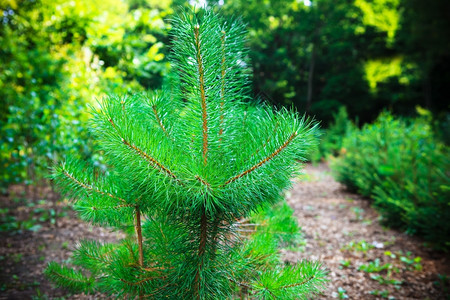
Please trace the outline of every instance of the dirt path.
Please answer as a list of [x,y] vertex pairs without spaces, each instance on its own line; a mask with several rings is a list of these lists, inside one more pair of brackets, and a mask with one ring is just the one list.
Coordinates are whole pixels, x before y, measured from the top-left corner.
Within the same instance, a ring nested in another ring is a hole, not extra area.
[[[47,188],[40,189],[38,198],[47,198],[47,200],[34,203],[28,199],[32,198],[23,186],[15,186],[10,189],[9,197],[0,196],[0,208],[4,211],[0,212],[0,225],[5,228],[11,227],[6,231],[0,229],[0,300],[6,299],[10,300],[43,299],[97,299],[96,295],[71,295],[65,290],[55,288],[43,274],[44,269],[50,261],[64,262],[70,258],[72,251],[81,239],[96,240],[107,242],[114,242],[124,237],[124,234],[107,229],[93,226],[77,218],[67,202],[58,202],[56,208],[48,199],[55,195]],[[23,228],[28,226],[39,226],[39,230],[24,230]],[[55,209],[59,217],[52,217],[52,213]]]
[[[301,251],[282,250],[286,260],[294,262],[303,259],[321,260],[329,271],[329,285],[319,299],[394,299],[449,299],[449,283],[450,267],[449,260],[445,255],[434,252],[423,246],[423,242],[400,232],[384,229],[379,223],[379,216],[370,206],[370,202],[354,194],[349,193],[331,177],[329,169],[325,165],[315,166],[307,165],[305,174],[287,194],[288,202],[294,210],[305,235],[306,243]],[[79,240],[84,238],[112,242],[120,238],[120,234],[109,230],[92,226],[77,219],[64,202],[59,204],[59,211],[68,215],[57,218],[57,225],[46,222],[39,221],[53,209],[48,200],[31,205],[24,192],[19,190],[6,197],[0,197],[0,221],[1,225],[19,226],[15,220],[33,220],[42,227],[36,231],[23,230],[13,234],[0,231],[0,299],[50,299],[91,299],[101,298],[96,296],[68,295],[66,291],[54,288],[42,273],[45,266],[50,260],[63,261],[69,259],[71,251]],[[49,196],[48,190],[42,192],[41,198]],[[370,273],[358,269],[364,265]]]
[[[295,184],[293,188],[287,195],[288,202],[293,209],[300,225],[305,233],[306,244],[303,252],[284,252],[286,259],[293,261],[304,259],[321,260],[329,270],[330,281],[326,290],[319,299],[384,299],[450,299],[448,280],[450,273],[450,266],[448,257],[430,250],[423,245],[423,241],[400,232],[382,227],[379,222],[380,217],[370,206],[370,201],[351,193],[346,192],[344,187],[335,181],[326,165],[315,166],[307,165],[301,181]],[[360,266],[367,271],[358,270]]]

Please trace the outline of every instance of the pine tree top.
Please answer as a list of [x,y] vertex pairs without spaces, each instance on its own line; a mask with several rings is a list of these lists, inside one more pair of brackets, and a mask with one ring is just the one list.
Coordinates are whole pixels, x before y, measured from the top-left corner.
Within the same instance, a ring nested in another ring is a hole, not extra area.
[[208,213],[228,212],[237,218],[244,215],[266,201],[275,201],[281,190],[289,186],[289,178],[299,169],[297,162],[302,160],[314,140],[312,136],[315,128],[307,119],[285,109],[277,111],[266,105],[249,101],[249,74],[243,27],[238,21],[225,22],[207,10],[202,17],[186,13],[174,20],[172,56],[172,78],[162,91],[148,95],[111,96],[104,100],[100,108],[93,113],[92,128],[95,136],[111,166],[115,184],[122,181],[125,189],[120,186],[113,188],[126,199],[124,203],[141,202],[142,207],[193,212],[205,204]]

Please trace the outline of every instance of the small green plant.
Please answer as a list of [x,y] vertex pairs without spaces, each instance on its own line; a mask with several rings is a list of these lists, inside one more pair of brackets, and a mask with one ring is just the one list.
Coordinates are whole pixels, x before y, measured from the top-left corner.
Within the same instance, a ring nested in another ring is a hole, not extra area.
[[407,265],[409,267],[411,267],[418,271],[420,271],[422,270],[422,266],[420,262],[422,261],[422,258],[420,257],[416,257],[412,258],[410,253],[406,253],[408,254],[405,256],[400,256],[400,261]]
[[13,262],[18,263],[22,260],[23,256],[23,254],[21,253],[15,253],[17,254],[13,254],[12,257]]
[[6,232],[11,235],[13,235],[21,233],[28,230],[31,231],[35,232],[39,230],[43,226],[39,224],[37,224],[37,220],[31,217],[30,218],[25,220],[21,220],[14,216],[10,215],[2,215],[4,216],[0,216],[0,222],[1,220],[0,228],[0,232]]
[[395,254],[390,251],[385,251],[384,254],[389,257],[393,259],[395,259],[397,257],[396,254]]
[[445,295],[448,295],[450,291],[450,278],[448,275],[442,274],[437,274],[437,280],[433,282],[433,284],[441,289]]
[[66,241],[62,243],[61,248],[64,249],[68,249],[68,247],[69,243]]
[[391,252],[392,251],[386,251],[384,254],[389,257],[393,259],[395,259],[399,256],[399,261],[403,263],[409,268],[413,268],[414,270],[421,271],[422,267],[421,263],[422,259],[421,257],[412,257],[412,253],[408,251],[404,256],[402,251],[396,254]]
[[337,291],[338,297],[338,299],[347,299],[349,298],[347,294],[346,295],[347,291],[344,288],[340,287],[339,286]]
[[[87,166],[84,162],[71,158],[54,169],[53,178],[63,192],[75,200],[74,206],[82,218],[95,224],[122,229],[130,235],[116,245],[97,241],[81,241],[74,253],[73,262],[78,268],[51,262],[44,273],[54,282],[75,292],[100,292],[119,298],[227,299],[237,295],[259,299],[307,297],[319,291],[325,281],[325,272],[319,263],[304,261],[292,266],[282,264],[276,250],[279,242],[295,241],[298,227],[289,217],[291,211],[285,204],[278,207],[280,214],[268,211],[255,216],[254,212],[279,202],[282,191],[290,185],[290,178],[298,173],[298,160],[303,160],[314,139],[315,126],[306,119],[284,109],[280,111],[248,101],[248,74],[242,24],[223,20],[208,10],[197,13],[184,13],[173,21],[172,73],[164,90],[147,95],[109,96],[93,113],[92,132],[104,154],[109,167],[105,172]],[[243,229],[248,219],[251,223],[250,228],[266,223],[270,225],[251,230],[250,236]],[[279,234],[287,230],[291,235]]]
[[342,260],[341,259],[339,268],[341,269],[350,267],[351,263],[351,260]]
[[[378,290],[373,290],[368,293],[375,296],[378,296],[384,298],[388,298],[389,296],[389,291],[387,290],[382,290],[384,291]],[[391,297],[390,299],[392,299]]]
[[44,205],[46,200],[40,200],[36,206],[36,203],[30,202],[25,203],[27,209],[31,209],[26,218],[19,218],[11,214],[13,212],[7,208],[0,210],[0,232],[6,232],[11,235],[19,234],[25,231],[30,231],[35,232],[39,231],[42,227],[42,223],[46,223],[55,224],[57,218],[67,215],[66,207],[60,213],[56,213],[55,209],[51,208],[41,207],[35,207],[38,205]]
[[67,298],[63,297],[52,297],[50,298],[47,294],[43,294],[39,288],[36,288],[35,291],[35,295],[34,295],[30,298],[33,300],[51,300],[49,299],[56,300],[64,300]]
[[369,273],[376,273],[380,272],[384,270],[389,270],[393,269],[393,265],[391,263],[381,264],[379,258],[376,258],[375,260],[368,263],[369,264],[364,264],[359,267],[358,270],[363,271]]
[[355,215],[356,220],[360,220],[359,221],[363,220],[364,209],[363,209],[359,207],[352,207],[351,209],[352,211]]
[[397,287],[401,285],[403,282],[398,280],[392,279],[386,278],[388,277],[384,277],[381,275],[377,274],[373,274],[369,277],[372,279],[378,282],[378,283],[383,285],[387,285],[391,284],[397,286]]
[[321,159],[329,157],[330,155],[337,156],[341,153],[346,151],[343,147],[343,142],[344,138],[352,132],[356,128],[354,124],[350,120],[346,108],[342,105],[337,112],[333,114],[333,121],[326,130],[323,131],[323,135],[321,137],[321,141],[317,149],[312,155],[311,159],[314,161],[318,161]]
[[345,250],[353,251],[362,252],[365,254],[366,254],[368,250],[373,249],[374,247],[373,245],[369,243],[364,240],[358,242],[352,241],[350,242],[345,246],[342,248]]

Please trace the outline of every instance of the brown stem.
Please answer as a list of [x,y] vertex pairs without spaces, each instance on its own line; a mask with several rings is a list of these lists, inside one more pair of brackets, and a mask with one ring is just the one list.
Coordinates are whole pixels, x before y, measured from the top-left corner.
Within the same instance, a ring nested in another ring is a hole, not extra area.
[[288,285],[283,286],[278,289],[285,289],[295,287],[306,284],[307,283],[315,278],[315,276],[310,276],[312,277],[307,278],[301,282]]
[[206,247],[207,235],[207,216],[205,207],[203,207],[203,209],[200,221],[200,239],[199,250],[198,255],[200,260],[197,271],[195,279],[195,291],[197,295],[197,299],[200,299],[200,288],[201,286],[200,273],[203,267],[204,259],[204,255]]
[[130,204],[123,204],[121,205],[112,206],[102,207],[97,207],[93,206],[92,209],[93,210],[100,211],[100,210],[117,209],[129,207],[134,207],[134,205]]
[[168,133],[160,118],[156,109],[156,105],[152,105],[152,109],[154,113],[156,119],[160,127],[166,135],[166,136],[170,138]]
[[211,255],[211,259],[214,260],[216,256],[217,247],[218,243],[218,231],[220,223],[220,217],[218,216],[216,216],[212,224],[212,235],[211,240],[213,244],[212,247]]
[[[143,251],[142,240],[141,221],[140,210],[138,206],[136,206],[136,224],[135,226],[138,244],[139,252],[139,264],[142,269],[143,266]],[[139,293],[139,298],[140,300],[144,299],[143,297],[143,293],[141,290]]]
[[245,300],[246,299],[247,291],[247,287],[243,286],[242,286],[240,290],[240,298],[241,300]]
[[195,178],[197,180],[203,184],[204,185],[208,187],[208,188],[212,188],[211,187],[210,183],[209,183],[200,177],[201,176],[196,175]]
[[279,154],[282,150],[288,146],[293,139],[297,136],[297,132],[294,132],[279,148],[270,155],[253,166],[249,169],[233,177],[227,181],[223,184],[222,183],[222,187],[227,185],[232,182],[246,175],[251,172],[260,167],[272,159]]
[[181,184],[181,181],[176,177],[174,173],[167,168],[154,158],[148,154],[144,151],[133,144],[131,144],[126,140],[122,138],[122,142],[131,149],[132,149],[139,155],[146,160],[151,163],[151,165],[162,173],[163,173],[171,177]]
[[262,149],[266,148],[266,147],[270,141],[273,136],[275,135],[278,128],[278,124],[277,122],[273,130],[271,135],[266,139],[265,143],[254,152],[250,157],[250,158],[254,156],[259,153]]
[[123,144],[124,144],[128,147],[133,150],[140,156],[147,161],[156,169],[162,173],[171,177],[179,183],[182,184],[182,182],[177,178],[173,172],[166,167],[156,159],[135,145],[130,143],[130,142],[123,138],[123,136],[120,131],[116,126],[113,120],[110,117],[109,121],[117,132]]
[[135,226],[138,244],[139,250],[139,264],[142,268],[143,266],[143,251],[142,240],[141,221],[141,216],[139,207],[136,207],[136,214],[135,216],[136,220],[136,224]]

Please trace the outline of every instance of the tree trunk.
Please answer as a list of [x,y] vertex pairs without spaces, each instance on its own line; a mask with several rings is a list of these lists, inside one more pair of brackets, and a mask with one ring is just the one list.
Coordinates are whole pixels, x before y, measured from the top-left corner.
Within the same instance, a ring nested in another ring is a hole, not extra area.
[[313,84],[313,80],[315,64],[316,48],[314,42],[312,45],[311,59],[309,67],[308,82],[307,100],[306,105],[306,112],[310,112],[312,101]]

